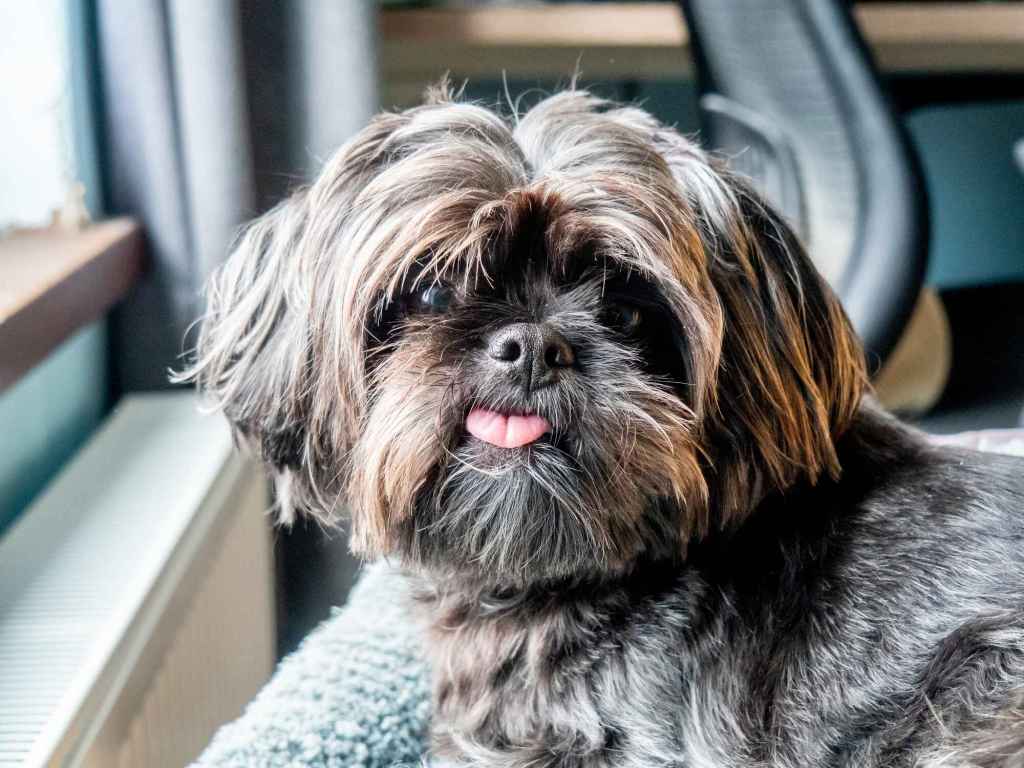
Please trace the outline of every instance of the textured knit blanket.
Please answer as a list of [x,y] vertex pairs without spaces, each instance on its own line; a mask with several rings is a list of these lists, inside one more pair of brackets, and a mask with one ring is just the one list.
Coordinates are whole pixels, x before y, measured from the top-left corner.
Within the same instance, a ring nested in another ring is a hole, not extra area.
[[306,638],[295,652],[282,661],[270,682],[248,706],[240,719],[221,728],[193,768],[365,768],[420,767],[425,750],[429,709],[429,677],[420,649],[421,644],[404,603],[408,585],[394,569],[384,563],[368,567],[349,596],[348,603]]
[[[414,768],[424,764],[429,713],[429,678],[416,626],[410,620],[405,602],[408,586],[395,569],[382,563],[367,568],[344,608],[338,610],[305,640],[298,650],[282,662],[269,683],[238,720],[222,728],[193,768]],[[959,444],[983,450],[1024,455],[1024,430],[992,430],[936,439],[936,442]],[[428,768],[443,768],[438,763],[430,763]]]

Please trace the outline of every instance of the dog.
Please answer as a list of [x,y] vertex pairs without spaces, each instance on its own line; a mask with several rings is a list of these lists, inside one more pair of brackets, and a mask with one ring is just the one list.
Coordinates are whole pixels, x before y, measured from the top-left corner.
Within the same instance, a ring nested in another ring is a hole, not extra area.
[[275,475],[280,514],[286,522],[300,511],[333,525],[348,508],[352,550],[363,558],[395,557],[412,580],[433,676],[432,754],[453,764],[510,768],[636,768],[1020,766],[1024,755],[1024,463],[1012,458],[933,446],[873,401],[861,346],[838,301],[785,221],[723,163],[647,113],[573,89],[549,96],[521,115],[506,116],[458,99],[442,86],[420,107],[376,117],[326,164],[317,180],[248,226],[209,287],[208,310],[186,378],[195,380]]

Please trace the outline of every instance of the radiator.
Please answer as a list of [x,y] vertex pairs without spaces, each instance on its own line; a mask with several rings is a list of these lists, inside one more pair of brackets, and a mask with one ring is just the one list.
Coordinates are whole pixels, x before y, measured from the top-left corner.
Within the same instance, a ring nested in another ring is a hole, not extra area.
[[273,573],[266,484],[259,469],[237,454],[222,419],[200,415],[191,393],[126,397],[97,435],[0,541],[0,766],[86,766],[90,768],[180,768],[196,757],[219,725],[237,716],[270,674],[274,662]]

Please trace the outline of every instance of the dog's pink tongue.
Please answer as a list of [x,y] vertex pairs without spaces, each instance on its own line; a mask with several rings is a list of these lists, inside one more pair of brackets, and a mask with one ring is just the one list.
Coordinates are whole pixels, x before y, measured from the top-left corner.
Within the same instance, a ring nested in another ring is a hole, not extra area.
[[485,442],[504,448],[514,448],[523,446],[534,442],[550,429],[550,424],[546,419],[535,415],[507,415],[480,408],[473,408],[466,418],[466,429],[473,436]]

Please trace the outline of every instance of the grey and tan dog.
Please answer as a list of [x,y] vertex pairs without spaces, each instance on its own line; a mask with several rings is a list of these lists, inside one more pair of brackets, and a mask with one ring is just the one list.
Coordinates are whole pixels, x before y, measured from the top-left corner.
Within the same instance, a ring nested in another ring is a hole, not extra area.
[[251,225],[211,285],[209,310],[189,377],[195,378],[274,470],[283,517],[302,510],[332,522],[347,504],[355,553],[399,558],[416,583],[434,677],[433,752],[460,765],[528,768],[1024,766],[1024,463],[1008,458],[932,446],[871,404],[860,347],[842,310],[785,223],[738,179],[688,141],[644,112],[573,90],[550,97],[517,119],[454,101],[441,89],[422,107],[378,117],[335,155],[315,182]]

